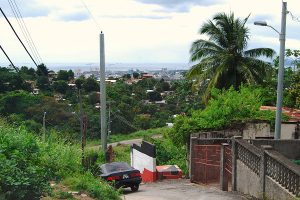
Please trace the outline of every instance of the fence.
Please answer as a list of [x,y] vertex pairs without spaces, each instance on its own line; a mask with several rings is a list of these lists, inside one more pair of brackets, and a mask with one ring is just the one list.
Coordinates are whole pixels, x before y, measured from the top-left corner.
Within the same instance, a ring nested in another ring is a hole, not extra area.
[[277,152],[272,150],[270,150],[266,152],[266,175],[270,177],[297,197],[300,197],[300,173],[299,169],[287,163],[292,162],[281,155]]
[[[259,148],[243,140],[234,140],[234,151],[235,153],[233,161],[234,173],[234,190],[245,187],[246,183],[237,183],[236,176],[242,176],[242,174],[237,174],[237,170],[236,168],[237,164],[236,160],[240,160],[249,169],[256,174],[259,178],[259,187],[260,191],[256,191],[257,197],[261,197],[263,195],[271,195],[277,199],[287,199],[287,197],[300,197],[300,167],[296,165],[290,160],[278,152],[273,150],[271,146],[263,145]],[[272,184],[266,185],[266,177],[273,179]],[[279,185],[289,191],[289,193],[283,194],[286,192],[275,185]],[[288,194],[291,193],[292,195]]]
[[255,173],[258,174],[260,173],[260,159],[261,161],[260,154],[261,154],[258,148],[249,144],[248,143],[237,140],[238,142],[236,143],[237,151],[237,156],[236,158],[240,160]]

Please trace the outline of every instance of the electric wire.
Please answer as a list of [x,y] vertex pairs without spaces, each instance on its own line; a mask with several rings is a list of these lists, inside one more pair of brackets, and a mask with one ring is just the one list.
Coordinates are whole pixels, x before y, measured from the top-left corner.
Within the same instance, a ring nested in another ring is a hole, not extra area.
[[9,61],[11,65],[16,71],[17,72],[19,72],[19,69],[16,67],[15,66],[8,55],[7,54],[1,45],[0,44],[0,48],[6,57]]
[[38,66],[36,62],[26,47],[22,41],[17,33],[9,20],[5,14],[1,7],[0,6],[0,10],[2,14],[3,15],[10,26],[14,33],[17,38],[22,45],[25,50],[29,56],[36,66],[36,67]]
[[300,17],[297,17],[294,15],[293,14],[290,10],[289,13],[293,21],[295,21],[300,22]]
[[19,17],[19,16],[12,2],[10,1],[12,0],[8,0],[8,2],[14,16],[15,16],[15,20],[16,19],[19,26],[26,41],[27,45],[28,45],[30,50],[31,50],[31,54],[32,53],[34,58],[36,59],[34,60],[38,60],[36,55],[34,51],[32,49],[31,43],[30,43],[26,34],[24,30],[23,25],[20,20]]
[[100,27],[100,25],[94,16],[91,11],[88,7],[86,3],[85,4],[84,0],[80,0],[83,5],[89,14],[96,26],[101,30]]
[[28,45],[30,45],[33,53],[35,54],[37,59],[40,62],[38,63],[43,63],[43,61],[39,52],[34,42],[28,29],[21,13],[18,5],[16,1],[14,0],[8,0],[12,2],[13,7],[15,7],[15,10],[17,14],[17,20],[20,21],[19,25],[21,24],[20,28],[24,30],[22,31],[25,32],[25,36],[23,33],[24,36],[27,40]]

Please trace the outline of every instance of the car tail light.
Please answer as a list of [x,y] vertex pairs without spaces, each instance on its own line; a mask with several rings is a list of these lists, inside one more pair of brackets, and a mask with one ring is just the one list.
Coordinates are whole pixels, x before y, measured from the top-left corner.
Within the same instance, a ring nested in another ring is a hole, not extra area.
[[132,173],[131,172],[130,177],[140,177],[142,175],[138,172],[134,173]]
[[109,176],[107,179],[108,181],[119,180],[120,178],[120,176]]

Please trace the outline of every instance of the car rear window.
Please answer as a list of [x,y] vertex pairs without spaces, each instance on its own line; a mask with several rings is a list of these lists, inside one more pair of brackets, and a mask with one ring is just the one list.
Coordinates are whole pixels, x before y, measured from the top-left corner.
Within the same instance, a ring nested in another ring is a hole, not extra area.
[[131,167],[126,163],[124,162],[113,162],[115,163],[111,163],[103,164],[101,167],[103,173],[108,173],[117,172],[130,170],[133,168]]

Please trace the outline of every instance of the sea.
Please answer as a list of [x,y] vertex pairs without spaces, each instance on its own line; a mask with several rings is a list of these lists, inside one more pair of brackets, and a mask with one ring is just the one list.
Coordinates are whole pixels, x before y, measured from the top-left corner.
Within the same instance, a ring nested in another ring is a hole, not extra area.
[[[143,72],[151,71],[155,71],[164,69],[169,70],[189,70],[192,64],[188,63],[107,63],[105,67],[106,71],[127,71],[131,70],[136,71],[145,71]],[[45,64],[49,70],[57,71],[61,70],[65,70],[80,71],[82,72],[87,71],[98,71],[99,69],[99,63],[45,63]],[[14,64],[18,67],[24,66],[36,68],[35,67],[32,63],[16,63]],[[0,63],[0,66],[5,67],[9,66],[9,64],[7,63]]]

